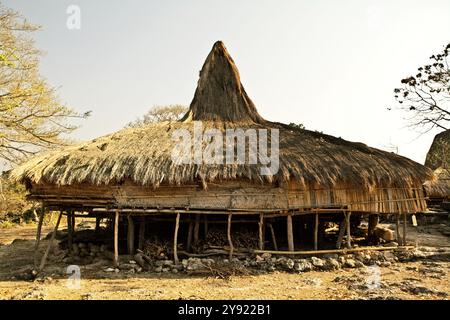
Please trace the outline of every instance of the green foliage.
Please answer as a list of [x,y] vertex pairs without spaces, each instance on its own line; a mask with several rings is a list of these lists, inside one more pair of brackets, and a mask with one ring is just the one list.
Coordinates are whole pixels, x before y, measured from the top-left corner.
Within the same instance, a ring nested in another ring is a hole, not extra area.
[[288,126],[289,126],[296,129],[305,129],[305,126],[302,124],[289,123]]

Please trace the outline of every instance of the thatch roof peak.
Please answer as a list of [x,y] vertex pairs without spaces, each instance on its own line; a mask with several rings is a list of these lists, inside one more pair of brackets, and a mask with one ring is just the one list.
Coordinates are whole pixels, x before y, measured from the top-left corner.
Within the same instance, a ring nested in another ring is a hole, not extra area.
[[258,113],[254,104],[247,94],[240,80],[239,72],[233,60],[222,41],[217,41],[214,45],[205,62],[200,72],[200,77],[194,97],[190,105],[190,109],[181,121],[211,121],[264,123],[265,121]]

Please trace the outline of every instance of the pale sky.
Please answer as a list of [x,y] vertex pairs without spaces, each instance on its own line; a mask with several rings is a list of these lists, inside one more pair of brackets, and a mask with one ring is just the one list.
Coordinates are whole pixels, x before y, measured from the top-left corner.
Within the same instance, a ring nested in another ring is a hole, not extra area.
[[[42,31],[35,34],[37,47],[46,53],[42,61],[41,71],[51,85],[58,87],[61,100],[81,112],[92,109],[93,114],[72,137],[83,141],[116,131],[143,114],[154,105],[177,104],[189,105],[192,99],[201,67],[214,42],[222,39],[239,68],[243,84],[262,116],[272,121],[303,123],[307,129],[315,130],[390,151],[396,151],[422,164],[436,131],[418,138],[418,133],[405,128],[404,113],[386,110],[397,105],[393,98],[393,89],[399,85],[401,79],[414,73],[432,54],[439,53],[450,40],[450,0],[414,1],[360,1],[260,1],[223,1],[201,0],[192,1],[104,0],[32,0],[2,0],[3,4],[20,12],[31,22],[42,26]],[[68,16],[66,12],[68,5],[78,5],[81,10],[81,30],[69,30],[66,25]]]

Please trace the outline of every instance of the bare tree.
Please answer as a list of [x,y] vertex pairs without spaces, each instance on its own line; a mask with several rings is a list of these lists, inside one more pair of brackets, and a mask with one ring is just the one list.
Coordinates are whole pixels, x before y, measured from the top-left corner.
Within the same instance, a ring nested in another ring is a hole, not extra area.
[[409,115],[408,119],[411,127],[417,128],[424,133],[429,131],[434,128],[440,128],[446,130],[450,128],[450,71],[448,58],[450,50],[450,44],[448,44],[441,53],[430,56],[430,63],[418,68],[418,72],[414,75],[401,80],[402,87],[394,89],[395,97],[399,104],[401,109],[406,111]]
[[166,121],[176,121],[181,119],[182,117],[188,110],[186,106],[175,104],[176,105],[159,106],[155,106],[152,108],[142,117],[133,122],[130,123],[126,126],[132,127],[136,127],[151,123]]
[[61,136],[77,128],[66,121],[70,118],[84,118],[90,113],[80,114],[60,103],[55,93],[55,89],[48,85],[39,73],[39,62],[41,54],[34,46],[34,42],[28,35],[40,28],[30,24],[18,13],[4,7],[0,3],[0,158],[10,163],[16,163],[31,155],[33,155],[43,149],[61,145],[65,143]]

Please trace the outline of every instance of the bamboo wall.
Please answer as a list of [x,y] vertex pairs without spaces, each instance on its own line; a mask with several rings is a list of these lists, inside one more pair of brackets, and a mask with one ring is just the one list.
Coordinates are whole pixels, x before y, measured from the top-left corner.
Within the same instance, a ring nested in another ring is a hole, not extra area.
[[219,184],[209,184],[206,191],[200,185],[162,186],[156,189],[149,187],[138,186],[128,182],[121,185],[94,186],[85,184],[59,187],[54,185],[41,184],[33,185],[30,191],[30,198],[43,201],[49,205],[60,205],[64,206],[81,205],[88,207],[152,208],[170,208],[215,209],[222,210],[231,209],[256,210],[260,209],[277,211],[294,210],[306,208],[325,208],[346,206],[349,210],[357,212],[377,212],[382,213],[417,212],[427,209],[422,188],[380,188],[371,190],[350,188],[316,189],[306,190],[293,183],[283,187],[275,187],[267,185],[258,185],[243,181],[232,181]]

